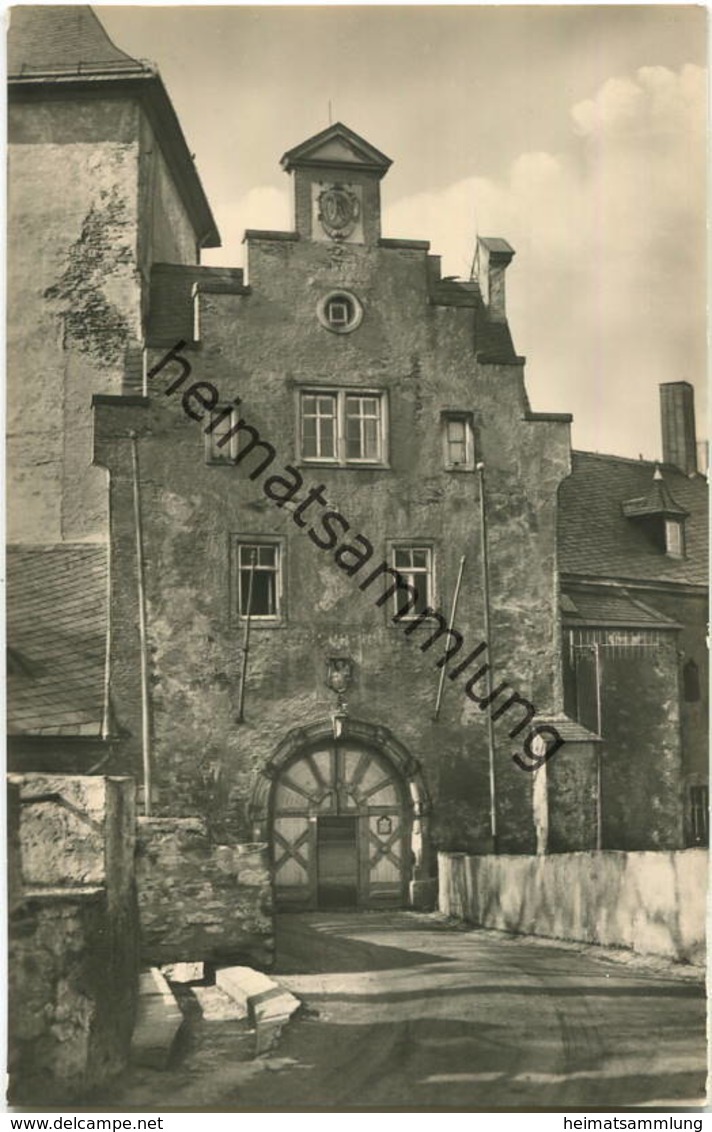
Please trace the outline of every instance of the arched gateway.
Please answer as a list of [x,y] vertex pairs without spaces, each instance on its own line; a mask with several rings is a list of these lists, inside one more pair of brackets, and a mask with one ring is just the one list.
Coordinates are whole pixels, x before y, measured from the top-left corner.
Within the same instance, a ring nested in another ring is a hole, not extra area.
[[422,790],[415,762],[385,729],[350,721],[345,734],[335,739],[329,722],[291,733],[266,770],[272,786],[254,799],[270,842],[277,904],[283,908],[308,908],[349,907],[358,908],[401,907],[410,903],[411,884],[422,872]]

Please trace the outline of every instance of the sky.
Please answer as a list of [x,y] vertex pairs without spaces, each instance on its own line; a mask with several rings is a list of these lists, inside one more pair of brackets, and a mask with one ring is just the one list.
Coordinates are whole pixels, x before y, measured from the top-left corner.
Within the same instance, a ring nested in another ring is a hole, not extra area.
[[432,252],[443,256],[443,274],[470,276],[476,235],[505,237],[517,252],[507,274],[508,313],[516,350],[527,357],[526,381],[533,410],[572,412],[575,448],[654,459],[660,456],[658,384],[685,379],[696,386],[698,437],[707,439],[706,400],[706,9],[690,5],[592,6],[364,6],[121,7],[95,6],[116,45],[158,65],[187,137],[222,237],[223,248],[204,254],[204,263],[242,266],[244,228],[291,228],[291,183],[278,164],[284,152],[338,119],[367,139],[395,162],[382,184],[383,235],[430,240]]

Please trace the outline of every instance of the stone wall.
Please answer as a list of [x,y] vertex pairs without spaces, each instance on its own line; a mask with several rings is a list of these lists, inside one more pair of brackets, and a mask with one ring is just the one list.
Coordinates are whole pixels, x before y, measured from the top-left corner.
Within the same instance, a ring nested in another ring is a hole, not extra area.
[[57,1103],[81,1098],[122,1070],[127,1061],[135,1015],[138,962],[138,923],[134,883],[134,783],[129,779],[29,774],[10,777],[12,809],[16,815],[12,875],[17,878],[9,926],[9,1063],[12,1097],[18,1101]]
[[463,854],[439,854],[439,907],[442,912],[487,928],[631,949],[684,962],[704,964],[708,853],[700,848],[674,852],[588,852],[535,856],[467,856]]
[[157,964],[186,961],[230,962],[248,964],[263,968],[271,966],[274,955],[271,885],[266,846],[262,844],[215,844],[210,841],[204,821],[197,818],[141,818],[138,823],[137,878],[143,961]]

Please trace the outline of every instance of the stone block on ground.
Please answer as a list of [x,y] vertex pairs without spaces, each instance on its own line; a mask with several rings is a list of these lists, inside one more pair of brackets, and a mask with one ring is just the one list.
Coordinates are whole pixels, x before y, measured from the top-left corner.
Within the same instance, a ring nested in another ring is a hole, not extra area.
[[131,1058],[135,1064],[162,1070],[167,1067],[179,1031],[183,1023],[183,1015],[164,975],[156,967],[140,975],[139,990],[138,1017],[132,1041]]
[[299,1008],[301,1001],[265,974],[246,967],[237,966],[218,969],[216,973],[216,985],[246,1009],[249,1021],[254,1025],[256,1034],[255,1055],[265,1052],[275,1044],[283,1027]]
[[171,982],[181,984],[202,983],[205,979],[205,965],[201,962],[182,962],[163,965],[160,969],[163,975]]

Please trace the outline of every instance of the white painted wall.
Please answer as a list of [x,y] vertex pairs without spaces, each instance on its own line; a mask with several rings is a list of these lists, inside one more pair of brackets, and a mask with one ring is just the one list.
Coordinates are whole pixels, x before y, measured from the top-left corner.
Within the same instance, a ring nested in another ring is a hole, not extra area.
[[703,848],[664,852],[593,851],[545,856],[468,856],[464,854],[439,854],[439,907],[442,912],[488,928],[624,948],[693,963],[704,964],[708,854]]

